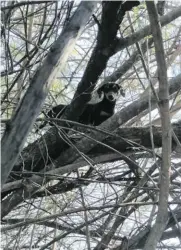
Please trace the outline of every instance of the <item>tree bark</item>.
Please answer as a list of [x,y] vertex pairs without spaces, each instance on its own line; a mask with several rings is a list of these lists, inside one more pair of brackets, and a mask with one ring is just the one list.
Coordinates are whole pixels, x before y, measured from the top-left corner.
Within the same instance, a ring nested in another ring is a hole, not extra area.
[[65,63],[71,51],[74,46],[77,39],[80,35],[94,9],[97,4],[96,2],[92,2],[81,2],[72,18],[57,40],[52,46],[48,55],[42,66],[37,70],[23,99],[16,111],[15,115],[14,115],[6,128],[5,132],[2,139],[1,164],[2,164],[1,177],[1,186],[5,183],[11,170],[17,159],[19,154],[23,147],[24,143],[29,131],[30,131],[35,120],[40,111],[49,89],[52,80],[56,77],[57,71],[61,69]]
[[159,90],[159,105],[161,121],[162,131],[162,162],[160,172],[160,188],[158,210],[156,220],[153,228],[148,236],[147,240],[143,249],[146,250],[152,250],[156,249],[157,244],[159,241],[164,231],[167,222],[168,214],[168,204],[170,175],[171,161],[171,137],[172,139],[171,127],[169,109],[169,90],[167,76],[167,70],[163,42],[160,22],[159,22],[157,10],[154,2],[146,2],[148,12],[155,46],[155,51],[158,68]]

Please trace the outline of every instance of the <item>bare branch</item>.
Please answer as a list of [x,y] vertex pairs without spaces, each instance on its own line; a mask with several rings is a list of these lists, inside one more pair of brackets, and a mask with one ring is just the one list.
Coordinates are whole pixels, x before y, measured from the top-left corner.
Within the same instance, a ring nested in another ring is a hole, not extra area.
[[[149,25],[147,26],[141,30],[136,32],[132,35],[125,38],[122,38],[120,39],[118,44],[117,45],[116,51],[119,51],[139,41],[145,37],[149,35],[151,35],[151,26]],[[172,11],[160,18],[160,23],[162,27],[168,24],[172,21],[176,19],[181,16],[181,6],[177,6],[177,8],[176,9]]]
[[158,14],[154,2],[147,2],[147,8],[150,20],[151,26],[155,47],[156,58],[158,67],[159,91],[158,96],[159,94],[159,104],[161,120],[162,132],[162,162],[160,172],[160,187],[159,200],[158,211],[155,224],[150,233],[143,250],[150,250],[155,249],[164,231],[166,225],[168,214],[168,204],[169,188],[169,184],[171,161],[171,139],[172,137],[171,132],[171,128],[169,110],[169,91],[167,77],[167,72],[165,56],[164,51],[163,42],[161,30],[161,26],[158,18]]
[[39,112],[48,92],[49,87],[57,73],[66,61],[71,51],[71,49],[75,44],[76,41],[90,17],[94,8],[98,4],[95,2],[82,2],[79,6],[75,13],[70,22],[59,37],[56,42],[52,46],[48,56],[41,67],[37,71],[32,80],[30,86],[23,99],[20,105],[17,109],[15,114],[8,125],[2,139],[3,148],[1,153],[2,171],[2,186],[6,181],[8,176],[23,146],[28,133],[31,129],[34,122]]

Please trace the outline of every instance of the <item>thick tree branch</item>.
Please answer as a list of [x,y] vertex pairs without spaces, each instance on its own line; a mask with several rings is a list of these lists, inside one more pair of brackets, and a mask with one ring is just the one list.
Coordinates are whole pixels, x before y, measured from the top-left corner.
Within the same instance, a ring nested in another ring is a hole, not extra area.
[[[110,136],[104,140],[104,144],[110,147],[106,147],[103,145],[99,145],[92,149],[88,154],[88,156],[94,155],[97,158],[90,158],[93,160],[94,164],[99,163],[111,162],[120,159],[124,159],[118,154],[114,153],[112,149],[116,149],[118,151],[126,154],[127,152],[131,155],[131,149],[134,148],[134,153],[137,148],[140,153],[148,150],[148,154],[152,154],[148,149],[152,147],[150,133],[150,127],[132,127],[128,128],[124,127],[122,128],[118,128],[115,132],[113,136]],[[159,125],[158,127],[152,126],[152,131],[155,144],[154,145],[155,148],[160,148],[162,145],[162,129]],[[23,187],[22,179],[18,181],[12,182],[3,185],[1,192],[2,193],[18,188]],[[181,120],[177,123],[172,124],[172,128],[181,143]],[[77,164],[73,163],[70,168],[65,166],[60,168],[60,171],[65,171],[62,169],[67,169],[68,172],[77,169]],[[83,165],[79,161],[79,167],[86,165],[87,164],[84,160]],[[25,171],[25,178],[28,174]],[[63,172],[59,172],[59,174],[63,174]],[[54,179],[53,175],[50,179]]]
[[[120,15],[122,19],[126,13],[120,9],[119,18],[119,23],[118,20],[117,12],[119,9],[120,3],[112,2],[105,2],[104,9],[103,7],[102,21],[101,25],[102,29],[98,33],[98,38],[97,44],[90,59],[82,79],[75,94],[76,99],[74,98],[71,105],[66,111],[65,116],[69,117],[72,113],[70,120],[76,120],[85,107],[85,103],[89,100],[91,91],[95,85],[101,73],[105,68],[108,60],[112,54],[112,51],[115,46],[116,36],[120,23]],[[23,165],[22,162],[22,158],[19,159],[15,166],[13,170],[21,170],[21,166],[25,165],[27,170],[31,170],[38,171],[45,167],[45,158],[48,165],[50,158],[55,159],[60,155],[61,151],[66,148],[66,143],[62,141],[56,128],[54,127],[49,130],[42,138],[34,143],[29,145],[25,150],[25,155],[22,151],[23,157]],[[130,60],[127,61],[120,70],[127,71],[132,65],[136,59],[137,53],[135,52]],[[131,3],[131,6],[137,5],[139,3],[135,1]],[[114,29],[112,26],[113,22],[115,25]],[[47,148],[48,152],[49,157],[47,157]],[[118,78],[120,76],[116,73]],[[28,153],[28,159],[26,151]],[[108,17],[110,13],[109,20]],[[146,47],[142,46],[146,49]]]
[[[55,178],[53,177],[57,175],[62,175],[73,171],[88,164],[86,161],[80,161],[82,162],[75,163],[46,172],[43,177],[39,176],[35,176],[22,182],[21,180],[10,183],[5,184],[2,192],[10,191],[14,189],[21,188],[25,188],[24,196],[19,195],[24,191],[20,190],[14,193],[5,199],[2,203],[2,214],[6,214],[15,206],[21,202],[26,198],[33,196],[33,194],[38,188],[33,186],[32,183],[37,183],[40,185],[45,184],[45,182]],[[119,137],[110,137],[106,139],[105,143],[114,148],[114,147],[121,151],[125,152],[127,148],[130,152],[130,143],[126,142],[126,140],[121,140],[119,136],[123,137],[126,139],[132,140],[132,146],[136,147],[140,145],[139,152],[141,149],[141,145],[143,150],[147,149],[143,147],[151,147],[150,128],[146,127],[147,128],[119,128],[116,133]],[[122,159],[119,154],[115,155],[111,158],[110,152],[108,153],[103,146],[102,150],[107,154],[100,158],[99,154],[94,160],[93,165],[97,163],[102,163],[115,160]],[[153,127],[153,133],[155,137],[154,140],[156,142],[155,147],[161,147],[161,138],[162,132],[161,127]],[[180,141],[181,141],[181,120],[179,123],[173,124],[173,129]],[[95,152],[99,153],[102,151],[95,147]],[[134,146],[134,141],[136,143]],[[94,152],[93,148],[92,153]],[[45,178],[46,175],[46,180]],[[8,210],[7,208],[8,205]]]
[[25,95],[6,129],[2,139],[2,145],[3,145],[1,153],[2,173],[1,179],[2,185],[6,182],[7,178],[21,151],[28,133],[31,129],[34,122],[42,106],[48,92],[50,85],[52,81],[56,75],[58,70],[64,65],[71,51],[71,48],[74,46],[77,39],[81,33],[89,18],[92,13],[94,8],[98,4],[95,2],[81,2],[70,22],[62,32],[57,40],[53,45],[46,59],[41,67],[36,72]]
[[[22,159],[19,159],[13,170],[16,171],[21,171],[21,167],[24,165],[26,170],[31,170],[31,167],[36,167],[36,171],[40,171],[45,165],[45,161],[47,154],[46,147],[48,148],[49,157],[53,158],[58,156],[63,149],[61,146],[63,141],[59,139],[58,130],[55,128],[52,128],[48,131],[52,131],[54,129],[57,131],[57,137],[55,137],[50,133],[46,133],[47,137],[43,138],[44,140],[40,139],[37,143],[30,144],[22,153]],[[149,107],[149,98],[146,96],[141,99],[135,101],[129,105],[118,112],[108,120],[97,128],[109,131],[113,131],[125,123],[132,118],[136,116]],[[180,88],[181,74],[176,77],[170,80],[169,87],[170,95],[179,90]],[[64,157],[64,161],[62,162],[57,159],[57,166],[63,165],[72,162],[71,157],[75,157],[75,152],[73,149],[69,149],[63,153]],[[89,151],[94,148],[93,142],[85,137],[76,145],[79,149],[84,151],[84,146],[87,145]],[[104,140],[107,134],[100,134],[100,132],[92,132],[89,136],[98,140]],[[156,106],[156,101],[154,97],[152,97],[151,102],[153,108],[155,104]],[[81,145],[82,141],[84,144]],[[45,142],[47,145],[45,147]],[[61,159],[62,155],[59,158]]]
[[[125,123],[131,118],[137,115],[143,111],[148,108],[149,102],[148,98],[144,97],[142,100],[138,100],[132,103],[115,114],[99,126],[97,127],[100,129],[109,131],[113,131],[117,128]],[[107,135],[94,131],[89,135],[90,139],[85,137],[77,143],[76,142],[75,147],[79,149],[79,151],[85,154],[87,153],[107,137]],[[54,163],[54,167],[58,167],[71,162],[78,158],[79,156],[75,150],[71,148],[70,148],[64,152],[56,159]],[[177,76],[177,81],[173,81],[169,81],[174,83],[174,89],[172,83],[170,86],[170,95],[173,90],[175,92],[176,88],[175,90],[176,85],[177,85],[177,91],[180,87],[180,82],[181,74]],[[157,102],[153,96],[151,100],[152,105],[157,103],[155,102]],[[177,82],[177,83],[175,86],[175,84]]]
[[159,104],[161,121],[162,131],[162,162],[160,172],[160,187],[159,200],[158,211],[155,224],[150,233],[148,237],[145,245],[143,249],[146,250],[150,250],[155,249],[165,229],[166,224],[168,215],[168,207],[169,187],[169,183],[171,163],[171,137],[172,139],[171,128],[169,110],[169,90],[167,76],[167,70],[163,42],[161,30],[161,26],[158,19],[158,15],[155,4],[154,2],[148,2],[146,3],[150,21],[151,25],[151,28],[155,46],[155,51],[158,68],[159,90]]
[[117,42],[117,32],[119,27],[122,22],[126,12],[130,10],[135,6],[139,5],[139,1],[129,1],[122,4],[122,1],[112,2],[103,2],[102,19],[100,24],[101,28],[98,31],[97,39],[97,43],[87,66],[84,74],[78,86],[71,103],[66,109],[62,117],[69,120],[78,121],[79,117],[83,111],[87,102],[91,100],[91,93],[95,86],[99,77],[102,73],[105,68],[110,57],[115,53],[115,49]]

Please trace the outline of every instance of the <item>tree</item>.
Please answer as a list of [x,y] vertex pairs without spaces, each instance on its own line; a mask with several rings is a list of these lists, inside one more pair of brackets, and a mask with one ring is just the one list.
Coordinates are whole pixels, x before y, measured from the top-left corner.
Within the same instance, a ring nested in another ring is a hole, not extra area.
[[[2,122],[5,126],[2,142],[2,199],[1,208],[3,225],[3,248],[14,249],[20,248],[57,249],[80,248],[101,250],[106,248],[115,249],[154,249],[162,247],[166,249],[179,246],[181,213],[179,193],[181,133],[180,108],[180,50],[179,38],[181,30],[178,24],[181,16],[181,6],[174,6],[174,2],[149,2],[145,4],[137,1],[95,2],[81,2],[78,6],[75,2],[40,1],[2,2],[3,24],[1,33],[3,40],[2,63]],[[126,98],[120,97],[114,115],[97,127],[79,124],[79,117],[99,85],[108,82],[118,82],[126,91]],[[48,119],[41,114],[56,104],[62,102],[70,104],[60,119],[51,119],[52,126],[35,133],[38,123]]]

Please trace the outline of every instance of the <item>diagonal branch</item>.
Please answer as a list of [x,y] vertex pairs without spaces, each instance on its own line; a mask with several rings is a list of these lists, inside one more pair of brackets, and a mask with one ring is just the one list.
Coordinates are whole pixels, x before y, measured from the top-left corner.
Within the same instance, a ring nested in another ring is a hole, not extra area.
[[[73,100],[69,107],[66,111],[64,116],[70,117],[69,121],[70,120],[77,120],[79,115],[83,110],[85,104],[89,99],[91,91],[94,87],[100,75],[105,68],[107,62],[112,54],[112,50],[114,49],[116,40],[116,36],[120,23],[120,19],[124,17],[125,11],[119,12],[119,21],[117,24],[117,13],[121,4],[117,2],[105,2],[104,4],[102,17],[101,28],[98,33],[97,40],[98,38],[97,44],[92,54],[82,79],[78,87]],[[38,171],[44,168],[45,164],[49,164],[49,158],[56,159],[60,155],[61,151],[66,148],[66,144],[62,141],[56,128],[54,127],[49,130],[45,135],[34,143],[29,145],[22,154],[23,156],[24,164],[29,171],[33,167],[34,171]],[[130,68],[136,58],[137,55],[136,51],[132,57],[132,61],[128,61],[127,64],[124,64],[124,72]],[[21,170],[22,164],[22,160],[20,157],[13,170],[17,171]],[[137,1],[131,3],[131,6],[137,5]],[[114,22],[115,26],[111,27]],[[49,157],[46,157],[48,153]]]
[[97,39],[97,43],[87,66],[84,74],[81,81],[78,85],[76,92],[72,101],[70,105],[66,109],[62,117],[63,118],[74,121],[78,121],[79,117],[83,111],[87,102],[91,100],[91,93],[95,86],[99,77],[102,73],[106,67],[108,61],[113,54],[115,54],[115,49],[117,42],[117,32],[121,23],[122,23],[124,17],[127,11],[131,10],[131,9],[139,4],[139,1],[128,1],[122,4],[121,1],[112,2],[110,1],[106,2],[106,0],[103,4],[102,15],[100,27],[98,31]]
[[21,151],[28,133],[31,129],[47,95],[50,85],[52,81],[56,75],[58,70],[63,66],[76,42],[94,9],[97,4],[96,2],[81,2],[69,23],[52,46],[50,51],[46,59],[41,67],[36,72],[25,95],[6,129],[4,134],[2,140],[3,147],[1,152],[2,172],[2,185],[6,182],[7,178]]
[[[127,36],[129,37],[119,39],[119,41],[116,48],[116,52],[120,51],[129,46],[130,46],[139,41],[147,36],[151,35],[151,27],[152,26],[148,25],[146,27],[141,30],[136,32],[130,36]],[[174,20],[181,16],[181,6],[179,6],[174,10],[172,11],[160,18],[160,23],[162,27],[168,24]]]
[[[122,110],[117,113],[101,125],[98,127],[104,130],[112,131],[119,127],[119,125],[123,124],[132,117],[138,114],[144,110],[148,108],[148,98],[144,97],[143,101],[138,100],[134,102]],[[16,192],[11,195],[4,200],[2,206],[1,205],[2,216],[4,216],[10,212],[16,206],[23,201],[24,197],[31,197],[36,189],[38,188],[30,185],[30,188],[28,188],[26,193],[22,190]],[[62,166],[61,174],[66,173],[79,168],[81,164],[74,164],[74,169],[71,168],[71,163],[68,167],[64,168],[63,165],[67,164],[73,161],[79,157],[74,150],[70,148],[63,153],[61,155],[54,163],[53,166],[58,168]],[[83,138],[75,145],[78,149],[84,153],[88,152],[97,145],[99,140],[102,141],[108,136],[99,132],[92,132],[90,136],[95,140],[93,141],[89,138]],[[170,81],[170,94],[176,91],[180,88],[181,74],[176,77]],[[38,182],[41,186],[42,182],[42,179],[37,179],[35,178],[34,182]],[[156,103],[156,99],[152,99],[152,103]]]

